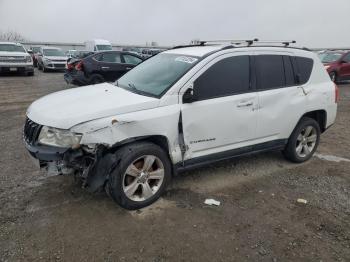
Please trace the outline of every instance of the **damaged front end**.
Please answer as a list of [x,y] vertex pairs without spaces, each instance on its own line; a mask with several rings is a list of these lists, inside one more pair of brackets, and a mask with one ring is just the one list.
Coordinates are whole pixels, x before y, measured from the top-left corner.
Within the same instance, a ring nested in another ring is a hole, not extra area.
[[113,166],[114,160],[114,154],[110,153],[105,145],[76,145],[72,147],[62,147],[50,145],[46,145],[39,142],[39,138],[43,126],[39,125],[28,119],[27,120],[24,128],[23,137],[25,145],[32,159],[36,162],[39,167],[47,170],[48,176],[63,175],[71,175],[82,181],[83,187],[87,187],[90,191],[94,192],[100,190],[104,185]]

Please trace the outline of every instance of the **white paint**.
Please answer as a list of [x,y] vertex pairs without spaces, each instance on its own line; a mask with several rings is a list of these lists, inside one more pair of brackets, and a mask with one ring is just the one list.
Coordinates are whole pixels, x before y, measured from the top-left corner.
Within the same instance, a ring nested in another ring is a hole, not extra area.
[[220,205],[220,201],[219,201],[212,199],[206,199],[204,203],[207,205],[212,205],[219,206]]
[[[335,102],[335,88],[319,59],[315,54],[303,50],[272,47],[255,47],[219,50],[223,46],[205,46],[174,49],[164,52],[176,54],[180,56],[202,56],[209,54],[196,64],[182,77],[160,98],[154,98],[136,94],[107,83],[66,90],[51,94],[34,102],[28,110],[27,115],[33,121],[42,125],[63,129],[69,129],[73,132],[82,134],[81,145],[103,144],[109,146],[118,142],[137,137],[153,135],[159,135],[165,137],[168,143],[170,157],[173,164],[183,161],[179,145],[178,120],[181,111],[185,143],[188,147],[184,160],[216,153],[279,139],[288,139],[303,114],[315,110],[325,110],[327,114],[327,127],[335,122],[337,106]],[[303,89],[296,86],[229,96],[182,104],[182,96],[187,89],[192,87],[195,80],[214,64],[228,57],[240,55],[256,55],[259,54],[269,54],[301,56],[313,59],[314,65],[309,81],[303,85]],[[208,54],[215,50],[219,52]],[[116,119],[117,123],[111,124]]]
[[314,153],[314,156],[322,160],[330,161],[339,163],[339,162],[343,161],[346,162],[350,162],[350,159],[339,157],[331,155],[325,155],[316,153],[315,155]]

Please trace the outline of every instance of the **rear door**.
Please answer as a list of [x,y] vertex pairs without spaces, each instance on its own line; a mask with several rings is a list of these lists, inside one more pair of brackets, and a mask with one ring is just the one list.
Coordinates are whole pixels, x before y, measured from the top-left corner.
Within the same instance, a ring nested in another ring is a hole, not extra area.
[[125,71],[124,67],[122,63],[121,56],[119,52],[107,52],[102,54],[98,68],[101,74],[107,81],[114,81],[118,79]]
[[[250,56],[241,54],[243,55],[235,55],[229,54],[218,57],[201,69],[190,81],[189,85],[192,86],[197,100],[194,102],[181,105],[183,133],[184,133],[184,141],[188,148],[185,159],[190,159],[219,153],[230,154],[231,150],[248,146],[254,144],[257,118],[257,113],[255,109],[257,105],[257,95],[255,91],[251,89],[250,66]],[[190,86],[185,86],[185,91]]]
[[[260,143],[274,141],[277,143],[283,143],[289,136],[299,119],[305,109],[306,98],[302,90],[301,86],[307,82],[308,78],[305,74],[299,75],[300,84],[297,84],[296,76],[298,68],[296,58],[287,53],[278,55],[261,52],[256,52],[254,58],[256,73],[257,87],[259,104],[257,126],[257,136]],[[300,61],[300,68],[304,65]]]
[[350,53],[347,53],[342,59],[339,71],[339,76],[342,78],[346,79],[350,79]]

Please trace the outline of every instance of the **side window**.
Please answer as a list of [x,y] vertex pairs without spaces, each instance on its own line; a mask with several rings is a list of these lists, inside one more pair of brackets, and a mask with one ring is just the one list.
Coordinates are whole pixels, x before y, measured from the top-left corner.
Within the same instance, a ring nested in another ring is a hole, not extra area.
[[298,72],[297,73],[299,76],[299,84],[304,84],[309,80],[313,67],[313,60],[309,58],[301,57],[295,57],[296,63],[298,68]]
[[121,61],[120,54],[118,53],[104,53],[102,56],[102,60],[103,62],[114,63],[121,63]]
[[143,61],[139,58],[135,56],[127,54],[123,54],[123,57],[126,64],[129,64],[136,65],[142,62]]
[[291,57],[289,56],[283,56],[284,68],[285,74],[286,86],[292,86],[296,84],[295,80],[295,76],[292,64]]
[[102,61],[102,54],[97,54],[99,55],[95,55],[93,58],[98,61]]
[[225,96],[247,92],[249,90],[250,76],[250,65],[249,56],[234,56],[222,60],[213,65],[198,78],[196,80],[194,84],[195,94],[198,100],[202,100]]
[[348,63],[350,62],[350,53],[349,53],[345,56],[344,57],[342,60]]
[[257,83],[257,88],[260,90],[264,90],[282,87],[286,86],[285,85],[284,65],[283,56],[279,55],[256,55],[255,58],[256,69]]

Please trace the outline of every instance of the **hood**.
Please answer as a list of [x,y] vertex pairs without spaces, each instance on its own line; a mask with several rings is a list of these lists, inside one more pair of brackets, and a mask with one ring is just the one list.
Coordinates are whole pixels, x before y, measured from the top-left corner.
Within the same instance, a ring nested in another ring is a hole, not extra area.
[[47,59],[54,60],[66,60],[69,58],[65,56],[49,56],[45,55],[44,57]]
[[27,116],[33,121],[39,124],[62,129],[68,129],[78,124],[92,120],[110,116],[143,110],[157,107],[159,103],[159,99],[140,95],[133,93],[108,83],[93,85],[56,92],[41,98],[32,103],[27,112]]
[[4,51],[0,51],[0,56],[23,56],[21,57],[25,56],[29,56],[31,55],[25,52],[14,52]]

